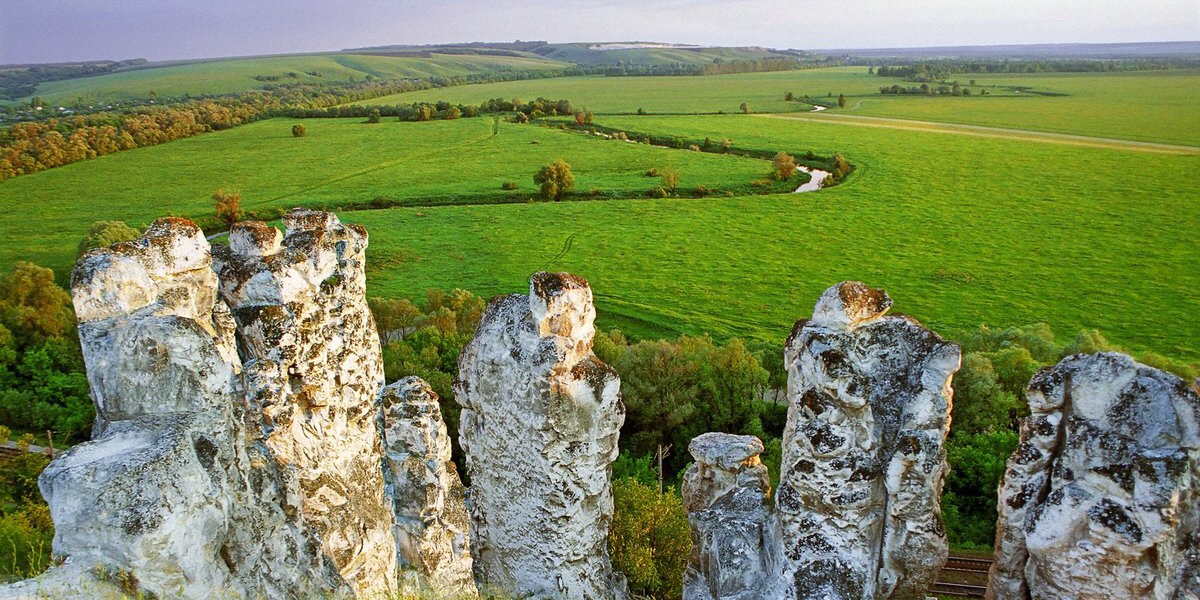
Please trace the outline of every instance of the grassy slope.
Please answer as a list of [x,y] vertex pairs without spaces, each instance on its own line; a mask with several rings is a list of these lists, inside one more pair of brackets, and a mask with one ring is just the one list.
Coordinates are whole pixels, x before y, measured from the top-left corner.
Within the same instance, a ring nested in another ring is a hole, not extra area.
[[[1199,311],[1200,253],[1192,233],[1200,224],[1194,201],[1200,191],[1192,176],[1200,166],[1197,156],[1154,156],[1158,176],[1123,178],[1130,163],[1147,158],[1131,152],[947,135],[781,122],[731,116],[606,119],[611,124],[645,125],[689,135],[728,135],[745,144],[815,143],[817,151],[841,150],[861,167],[857,176],[846,186],[808,195],[727,199],[388,210],[346,215],[372,229],[374,249],[402,249],[420,259],[372,274],[372,294],[414,296],[427,287],[464,287],[483,294],[520,290],[530,272],[540,268],[571,270],[592,280],[602,318],[641,333],[684,332],[783,338],[794,319],[807,315],[821,289],[843,279],[858,279],[889,288],[902,312],[912,313],[944,333],[959,333],[986,323],[1001,326],[1047,321],[1064,337],[1082,328],[1100,328],[1121,344],[1192,359],[1199,357],[1200,326],[1190,317]],[[553,260],[571,240],[570,249],[560,260]]]
[[762,49],[725,47],[693,49],[669,48],[642,48],[593,50],[589,48],[590,44],[557,44],[552,52],[544,54],[547,58],[586,65],[601,64],[616,64],[620,62],[633,65],[707,64],[718,58],[724,60],[750,60],[773,56],[782,56]]
[[[786,91],[830,101],[840,93],[848,95],[848,106],[839,112],[1035,130],[1200,146],[1200,112],[1193,107],[1194,90],[1200,87],[1200,71],[1185,71],[1038,76],[1018,75],[959,75],[963,84],[972,78],[989,87],[990,96],[952,97],[881,96],[877,89],[884,84],[912,85],[901,80],[868,75],[865,68],[843,68],[701,77],[639,77],[623,78],[589,77],[500,83],[401,94],[368,101],[363,104],[385,104],[446,99],[470,104],[494,97],[568,97],[576,104],[601,113],[635,113],[639,107],[655,113],[737,112],[741,103],[746,101],[755,112],[793,112],[807,109],[807,105],[783,100]],[[1052,97],[1007,92],[1008,85],[1028,85],[1040,90],[1072,94]]]
[[[565,64],[538,58],[467,55],[435,55],[431,59],[345,54],[324,54],[219,60],[135,70],[100,76],[45,83],[39,86],[36,94],[51,102],[69,103],[81,98],[91,101],[107,101],[147,97],[151,89],[161,96],[216,94],[243,91],[291,81],[318,82],[338,82],[363,79],[368,74],[383,78],[420,78],[432,76],[448,76],[502,70],[529,70],[563,68]],[[253,79],[257,75],[283,75],[289,71],[299,73],[299,79],[283,78],[278,82],[264,82]],[[323,77],[319,78],[306,74],[312,71],[320,72]]]
[[[64,274],[74,260],[74,247],[92,221],[120,219],[141,227],[161,215],[205,216],[212,213],[211,194],[218,188],[242,190],[244,208],[367,201],[378,196],[419,201],[492,194],[501,196],[534,193],[533,172],[559,156],[574,165],[578,190],[622,190],[632,195],[644,193],[661,180],[644,176],[647,169],[673,166],[681,172],[681,187],[743,185],[766,175],[770,167],[765,161],[685,151],[673,151],[530,126],[501,123],[499,135],[492,137],[492,120],[481,118],[446,122],[362,124],[361,119],[306,119],[307,137],[291,137],[291,120],[277,119],[152,147],[124,152],[5,181],[0,186],[0,268],[6,269],[17,259],[33,260]],[[499,188],[506,181],[518,182],[522,190],[504,193]]]

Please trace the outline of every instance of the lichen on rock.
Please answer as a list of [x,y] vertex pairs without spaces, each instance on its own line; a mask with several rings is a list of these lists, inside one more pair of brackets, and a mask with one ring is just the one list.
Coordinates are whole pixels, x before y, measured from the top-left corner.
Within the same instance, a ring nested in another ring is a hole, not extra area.
[[441,411],[438,397],[426,382],[417,377],[408,377],[384,387],[380,394],[379,423],[384,450],[384,479],[395,517],[395,539],[401,571],[401,591],[459,598],[476,595],[469,541],[470,524],[465,505],[465,491],[451,457],[451,443]]
[[624,579],[612,570],[606,540],[613,509],[609,472],[618,452],[617,439],[624,417],[617,375],[591,352],[595,314],[590,287],[584,279],[564,273],[537,273],[531,279],[530,294],[497,297],[489,304],[474,338],[460,355],[456,399],[462,407],[459,439],[466,455],[471,484],[469,510],[472,520],[472,552],[479,585],[498,588],[525,597],[583,599],[612,599],[626,596]]
[[1174,375],[1140,364],[1119,353],[1102,353],[1091,355],[1075,355],[1037,373],[1028,386],[1027,397],[1031,413],[1022,423],[1020,443],[1009,460],[1000,491],[996,554],[989,584],[989,597],[1003,600],[1035,598],[1151,598],[1165,600],[1200,598],[1200,398],[1195,387]]
[[811,320],[798,322],[785,348],[789,409],[783,444],[783,464],[776,504],[780,516],[784,558],[783,575],[788,597],[803,599],[923,598],[946,560],[947,548],[939,500],[947,468],[944,442],[948,431],[952,392],[949,384],[960,363],[960,350],[906,316],[885,316],[893,301],[883,292],[857,282],[845,282],[829,289],[820,297]]

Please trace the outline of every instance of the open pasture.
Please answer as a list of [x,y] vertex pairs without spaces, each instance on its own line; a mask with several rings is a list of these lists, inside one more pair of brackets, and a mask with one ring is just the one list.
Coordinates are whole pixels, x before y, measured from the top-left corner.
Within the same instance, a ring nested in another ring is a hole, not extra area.
[[[1115,343],[1192,360],[1200,356],[1200,328],[1189,316],[1199,311],[1200,253],[1192,234],[1200,224],[1194,201],[1200,190],[1192,175],[1200,166],[1200,156],[1152,154],[1047,143],[728,116],[704,117],[608,117],[604,124],[696,137],[727,136],[744,145],[811,147],[819,153],[843,152],[859,169],[847,184],[812,194],[720,199],[395,209],[344,215],[372,230],[372,251],[381,263],[370,275],[373,295],[418,296],[428,287],[462,287],[483,295],[521,290],[530,272],[540,269],[569,270],[588,277],[597,293],[602,326],[618,325],[637,335],[671,335],[679,332],[781,339],[827,285],[853,278],[886,287],[897,301],[897,311],[913,314],[946,335],[962,334],[984,324],[1007,326],[1047,322],[1064,338],[1084,328],[1101,328]],[[1156,177],[1123,177],[1129,163],[1153,160]]]
[[[697,77],[583,77],[507,82],[412,92],[363,101],[358,104],[392,104],[443,100],[475,104],[494,97],[530,99],[539,96],[570,99],[576,105],[600,113],[636,113],[639,108],[652,113],[736,113],[745,101],[752,111],[777,113],[807,111],[810,105],[783,100],[789,90],[798,98],[807,95],[834,106],[830,112],[1000,127],[1200,146],[1200,112],[1194,108],[1195,90],[1200,89],[1200,70],[1028,75],[1019,74],[955,75],[964,86],[976,79],[975,94],[968,97],[880,95],[879,86],[918,85],[898,78],[868,75],[865,67],[838,68]],[[846,109],[835,108],[838,94],[847,95]],[[1065,96],[1040,96],[1031,91],[1061,93]],[[1030,91],[1016,92],[1010,87],[1029,87]],[[977,95],[980,89],[988,89],[989,96]]]
[[[291,137],[293,119],[276,119],[151,147],[132,150],[4,181],[0,186],[0,265],[7,269],[15,260],[31,260],[53,268],[63,277],[74,261],[74,247],[93,220],[123,220],[140,227],[165,214],[204,218],[213,214],[211,195],[218,189],[241,190],[245,210],[299,206],[332,206],[367,203],[379,197],[391,202],[421,204],[521,201],[537,192],[531,176],[554,158],[563,158],[573,165],[578,193],[600,190],[606,196],[642,196],[661,184],[661,178],[646,176],[647,170],[673,166],[680,174],[680,188],[686,190],[702,185],[719,190],[748,187],[752,181],[768,176],[769,162],[741,157],[665,149],[529,125],[499,123],[496,135],[490,117],[449,121],[365,124],[361,119],[304,119],[308,132],[304,138]],[[520,186],[515,192],[500,189],[506,181]]]
[[[530,125],[501,124],[495,136],[491,118],[368,125],[353,119],[307,119],[308,137],[290,137],[291,120],[281,119],[90,160],[0,184],[0,265],[31,259],[66,274],[79,236],[95,220],[122,219],[140,227],[163,213],[205,218],[212,214],[210,195],[218,188],[241,190],[247,210],[305,205],[331,207],[362,204],[376,198],[412,207],[342,213],[372,229],[371,294],[417,297],[427,288],[462,287],[483,295],[519,290],[535,269],[573,270],[593,280],[603,327],[617,325],[639,336],[699,333],[779,340],[825,287],[844,278],[886,286],[898,301],[897,310],[913,314],[949,336],[987,324],[995,326],[1048,322],[1065,338],[1084,328],[1100,328],[1117,344],[1191,360],[1200,359],[1200,328],[1191,317],[1200,310],[1200,249],[1197,245],[1200,154],[1185,147],[1165,154],[1131,143],[1086,144],[1046,136],[939,130],[932,126],[857,126],[849,121],[872,104],[864,100],[861,109],[810,114],[676,116],[599,114],[597,123],[638,132],[732,140],[737,147],[844,155],[858,168],[846,185],[812,194],[494,205],[533,193],[532,173],[555,157],[574,165],[578,192],[598,191],[598,197],[640,196],[660,183],[644,171],[671,165],[682,173],[681,190],[701,185],[729,191],[768,174],[765,161],[627,144]],[[644,106],[659,109],[713,106],[768,87],[784,109],[781,93],[794,78],[873,85],[879,78],[846,69],[695,78],[575,78],[437,89],[457,101],[511,95],[565,97],[595,110]],[[1145,75],[1161,83],[1158,94],[1128,108],[1143,119],[1172,97],[1165,91],[1192,76]],[[898,98],[878,98],[879,103],[934,103],[951,106],[1000,98]],[[1185,133],[1192,111],[1164,110],[1162,128]],[[1078,129],[1095,133],[1104,108],[1077,119]],[[1086,101],[1079,96],[1019,98],[1013,102]],[[1120,82],[1123,75],[1099,75],[1091,79]],[[499,190],[507,180],[520,185],[514,193]],[[403,97],[433,100],[431,93]]]

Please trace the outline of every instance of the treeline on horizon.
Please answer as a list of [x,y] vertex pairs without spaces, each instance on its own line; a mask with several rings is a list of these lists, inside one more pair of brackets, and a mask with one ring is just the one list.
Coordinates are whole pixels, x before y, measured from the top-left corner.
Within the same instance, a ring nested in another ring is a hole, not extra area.
[[146,59],[139,58],[119,61],[92,61],[63,64],[40,64],[30,65],[24,68],[12,68],[0,69],[0,99],[13,100],[32,95],[36,92],[36,86],[41,83],[107,74],[129,67],[148,64]]
[[870,67],[876,75],[886,77],[898,77],[917,82],[929,82],[942,81],[953,75],[971,73],[986,74],[1001,73],[1021,74],[1058,72],[1071,73],[1084,73],[1161,70],[1200,67],[1200,57],[1157,57],[1134,59],[1109,59],[979,60],[949,59],[913,61],[909,60],[881,61],[877,59],[869,60],[851,60],[846,63]]
[[169,104],[138,106],[122,112],[106,111],[83,115],[52,117],[39,121],[22,121],[0,131],[0,182],[6,179],[129,149],[155,145],[212,131],[217,131],[285,114],[289,111],[320,111],[326,108],[393,94],[466,84],[530,79],[536,72],[504,72],[451,78],[435,77],[422,80],[372,80],[356,84],[287,84],[268,89],[200,99],[188,99]]

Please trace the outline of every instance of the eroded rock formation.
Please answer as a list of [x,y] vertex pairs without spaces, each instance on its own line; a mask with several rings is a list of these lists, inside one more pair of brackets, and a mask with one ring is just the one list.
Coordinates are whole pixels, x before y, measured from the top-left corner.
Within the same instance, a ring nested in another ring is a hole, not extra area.
[[239,223],[230,231],[230,246],[215,251],[215,268],[220,278],[220,292],[236,322],[251,420],[259,423],[265,446],[296,475],[303,500],[304,519],[320,535],[325,552],[334,561],[345,580],[360,594],[381,594],[395,588],[397,569],[391,503],[385,498],[381,466],[383,458],[377,427],[376,399],[384,381],[379,339],[365,298],[366,231],[357,225],[344,225],[331,213],[296,209],[283,217],[287,235],[262,222]]
[[286,470],[243,424],[244,398],[232,316],[217,296],[217,278],[211,268],[209,245],[200,229],[186,220],[165,219],[155,222],[140,239],[90,253],[81,259],[72,276],[72,289],[90,388],[98,412],[92,441],[75,446],[52,461],[38,480],[56,525],[54,551],[68,562],[36,579],[0,591],[0,597],[98,597],[125,592],[149,592],[163,598],[299,598],[317,594],[336,597],[350,592],[302,517],[301,499]]
[[1020,445],[1011,457],[999,494],[1000,515],[989,597],[1005,600],[1023,600],[1031,598],[1149,598],[1164,600],[1200,599],[1200,399],[1195,388],[1176,376],[1139,364],[1122,354],[1073,355],[1033,376],[1027,394],[1031,415],[1022,422]]
[[944,442],[948,431],[952,392],[949,384],[960,363],[960,350],[906,316],[884,316],[893,303],[884,292],[856,282],[846,282],[828,289],[819,299],[811,319],[797,323],[784,351],[788,378],[789,413],[783,441],[783,465],[777,499],[784,553],[783,583],[790,588],[786,596],[801,599],[923,598],[947,558],[947,543],[942,525],[939,499],[946,470]]
[[462,407],[459,430],[471,480],[469,510],[472,520],[472,551],[477,579],[482,586],[498,587],[519,595],[542,598],[609,599],[625,597],[625,582],[612,569],[605,543],[613,508],[609,478],[610,466],[617,454],[617,437],[624,418],[617,375],[591,353],[595,312],[588,282],[570,274],[538,273],[531,278],[530,295],[507,295],[491,301],[473,339],[460,356],[456,398]]
[[451,443],[440,408],[439,399],[426,382],[416,377],[408,377],[387,386],[380,393],[380,426],[385,454],[384,478],[395,516],[396,545],[401,569],[401,586],[405,591],[427,593],[431,590],[438,594],[460,597],[476,595],[469,544],[470,525],[464,502],[465,491],[451,457]]
[[685,474],[682,489],[683,501],[688,513],[693,543],[692,553],[684,577],[683,600],[755,600],[763,598],[779,598],[779,591],[769,589],[777,580],[779,541],[777,520],[769,502],[770,491],[767,470],[758,457],[765,448],[757,437],[712,433],[697,436],[688,446],[695,461]]

